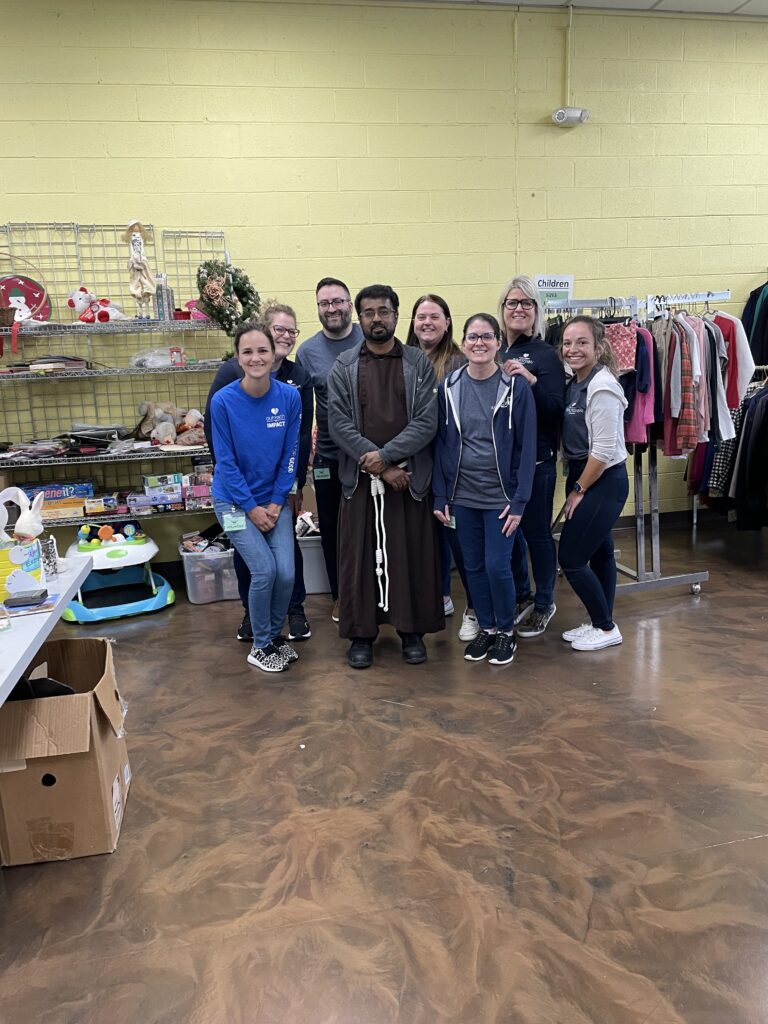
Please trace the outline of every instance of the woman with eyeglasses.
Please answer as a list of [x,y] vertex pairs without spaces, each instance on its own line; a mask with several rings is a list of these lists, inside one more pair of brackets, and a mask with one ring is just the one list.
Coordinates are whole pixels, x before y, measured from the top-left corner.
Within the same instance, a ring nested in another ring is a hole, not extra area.
[[[442,297],[432,294],[426,294],[417,299],[413,307],[406,345],[420,348],[429,358],[435,371],[438,384],[442,383],[448,375],[467,361],[453,338],[452,319],[448,304]],[[459,542],[454,528],[446,527],[437,531],[440,551],[444,612],[447,617],[455,612],[451,596],[451,561],[455,562],[466,596],[466,605],[458,635],[460,640],[467,642],[475,638],[480,630],[472,601]]]
[[[504,326],[505,342],[500,356],[504,372],[513,377],[522,377],[532,388],[537,420],[536,465],[532,491],[513,550],[512,565],[518,597],[515,618],[518,636],[528,638],[542,635],[555,612],[554,593],[557,570],[557,553],[551,529],[556,473],[556,459],[565,406],[565,372],[555,350],[543,340],[545,332],[544,312],[538,290],[531,277],[520,275],[509,281],[501,293],[499,311]],[[527,561],[529,551],[536,590],[531,592]]]
[[[258,323],[274,343],[274,360],[270,372],[270,378],[297,388],[301,399],[301,424],[297,465],[296,490],[288,497],[294,524],[302,506],[302,490],[305,485],[312,441],[313,407],[313,390],[309,374],[289,358],[300,332],[297,326],[296,314],[291,306],[268,299],[261,313]],[[294,558],[295,572],[294,585],[288,608],[288,639],[301,642],[310,638],[311,630],[304,611],[305,593],[302,554],[294,532]],[[216,392],[233,381],[242,379],[244,374],[237,355],[220,366],[209,392],[205,416],[205,427],[208,443],[215,460],[210,411],[211,399]],[[236,548],[234,556],[234,563],[244,615],[237,633],[237,640],[252,643],[253,636],[250,619],[248,597],[252,575]]]
[[501,328],[495,316],[478,312],[464,324],[462,348],[468,363],[448,375],[438,391],[439,411],[433,476],[434,514],[443,525],[448,525],[453,515],[480,628],[478,636],[466,647],[464,657],[469,661],[487,660],[491,665],[511,664],[516,648],[514,634],[515,586],[511,568],[511,548],[532,489],[536,457],[536,417],[530,385],[519,375],[509,376],[500,369],[497,360],[501,345]]

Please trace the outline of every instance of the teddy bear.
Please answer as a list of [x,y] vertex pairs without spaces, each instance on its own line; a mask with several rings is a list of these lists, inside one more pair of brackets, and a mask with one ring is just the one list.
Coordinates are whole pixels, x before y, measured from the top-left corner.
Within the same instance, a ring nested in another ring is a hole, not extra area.
[[85,287],[81,287],[71,293],[67,301],[67,305],[76,312],[78,320],[88,324],[109,322],[115,320],[124,320],[128,318],[119,307],[108,299],[99,299]]

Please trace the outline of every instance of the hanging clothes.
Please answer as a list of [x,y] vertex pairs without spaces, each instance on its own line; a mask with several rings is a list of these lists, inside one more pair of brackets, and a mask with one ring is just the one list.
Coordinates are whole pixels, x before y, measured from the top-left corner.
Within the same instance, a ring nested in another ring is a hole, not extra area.
[[[713,320],[723,333],[728,351],[728,371],[726,385],[727,403],[729,408],[736,408],[746,394],[747,388],[754,374],[756,361],[753,356],[744,326],[738,318],[721,311],[716,311]],[[763,359],[756,362],[767,363],[768,359]]]

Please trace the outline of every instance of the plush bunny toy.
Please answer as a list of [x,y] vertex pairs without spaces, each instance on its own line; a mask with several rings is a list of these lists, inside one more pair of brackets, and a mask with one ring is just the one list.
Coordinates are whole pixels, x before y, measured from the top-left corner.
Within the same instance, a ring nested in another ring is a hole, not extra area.
[[31,542],[43,532],[42,509],[44,498],[43,491],[36,495],[31,503],[24,491],[17,487],[10,487],[0,492],[0,541],[10,542],[11,538],[5,531],[8,515],[4,502],[12,501],[19,505],[20,513],[13,529],[13,539],[23,542]]

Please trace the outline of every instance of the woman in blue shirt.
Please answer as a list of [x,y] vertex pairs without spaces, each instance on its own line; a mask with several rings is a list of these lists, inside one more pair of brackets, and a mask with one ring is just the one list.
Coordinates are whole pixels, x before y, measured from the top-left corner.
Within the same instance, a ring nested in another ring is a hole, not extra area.
[[256,324],[250,321],[239,326],[234,335],[235,354],[245,376],[216,392],[211,401],[210,414],[216,461],[212,490],[217,517],[250,570],[249,610],[254,642],[247,661],[266,672],[280,672],[299,656],[280,633],[286,615],[294,580],[293,528],[288,498],[296,478],[298,441],[301,419],[301,399],[296,389],[269,376],[275,359],[274,340]]

